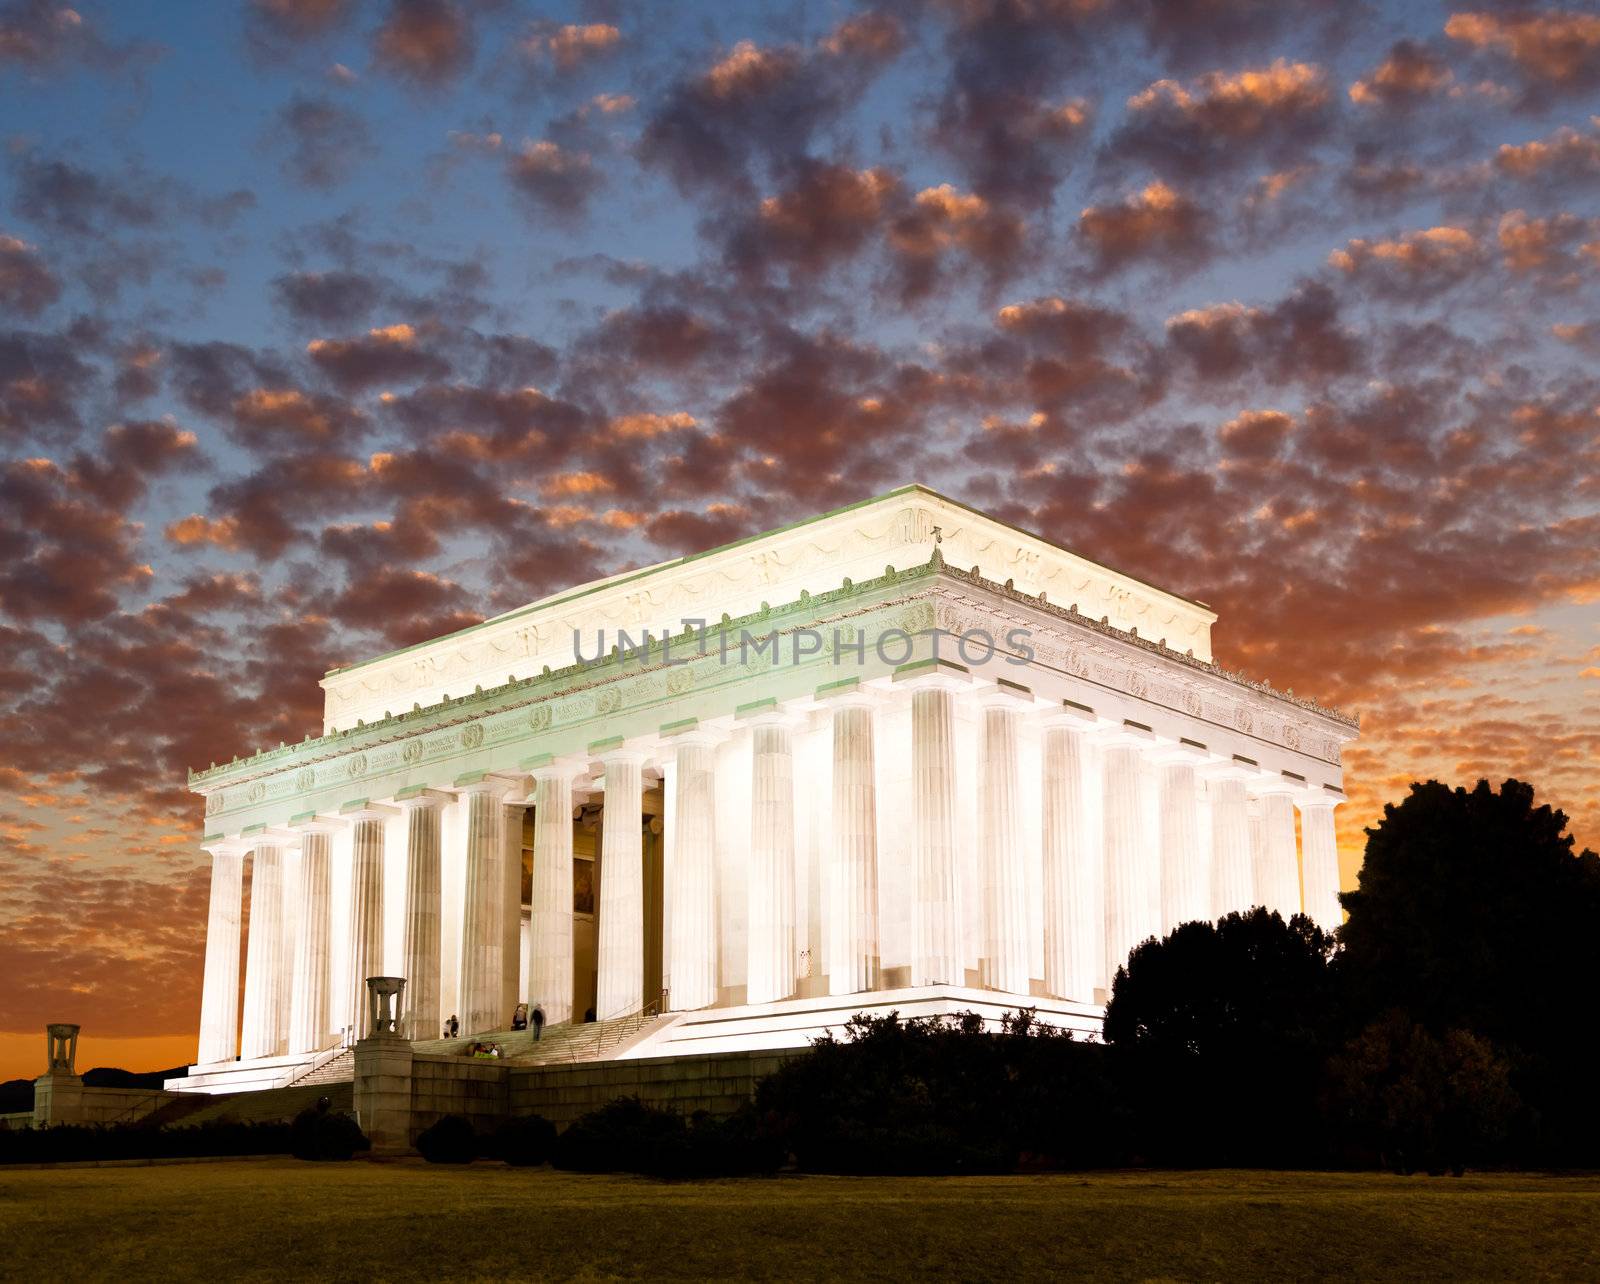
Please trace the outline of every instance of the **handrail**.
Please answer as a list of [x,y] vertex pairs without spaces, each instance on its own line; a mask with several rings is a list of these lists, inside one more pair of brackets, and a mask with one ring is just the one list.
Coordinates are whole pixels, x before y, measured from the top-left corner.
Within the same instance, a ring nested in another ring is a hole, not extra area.
[[575,1040],[567,1050],[567,1058],[570,1063],[576,1063],[601,1060],[607,1048],[612,1048],[641,1029],[650,1021],[660,1016],[667,1009],[668,991],[664,988],[657,997],[633,1012],[597,1023],[592,1042],[592,1055],[579,1056],[579,1053],[587,1050],[591,1041],[588,1037]]
[[294,1086],[341,1055],[354,1045],[341,1033],[340,1039],[317,1053],[309,1065],[293,1069],[286,1074],[277,1086],[283,1088]]

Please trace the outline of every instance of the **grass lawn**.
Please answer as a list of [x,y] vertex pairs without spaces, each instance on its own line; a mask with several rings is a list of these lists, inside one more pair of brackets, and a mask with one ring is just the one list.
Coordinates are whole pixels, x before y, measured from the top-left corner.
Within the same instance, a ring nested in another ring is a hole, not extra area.
[[0,1171],[0,1277],[9,1279],[470,1278],[988,1278],[1036,1279],[1047,1275],[1129,1279],[1348,1278],[1600,1278],[1600,1177],[1469,1176],[1464,1179],[1246,1172],[1077,1174],[996,1178],[890,1179],[787,1176],[690,1184],[512,1169],[493,1162],[452,1169],[409,1161],[320,1165],[284,1159],[116,1169]]

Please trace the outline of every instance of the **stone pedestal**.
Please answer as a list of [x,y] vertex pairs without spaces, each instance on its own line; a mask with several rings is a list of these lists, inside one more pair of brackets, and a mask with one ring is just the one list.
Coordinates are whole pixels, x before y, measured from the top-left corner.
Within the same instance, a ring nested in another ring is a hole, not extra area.
[[413,1054],[411,1044],[401,1036],[378,1035],[359,1040],[355,1046],[353,1104],[358,1123],[372,1142],[372,1154],[401,1154],[411,1150]]

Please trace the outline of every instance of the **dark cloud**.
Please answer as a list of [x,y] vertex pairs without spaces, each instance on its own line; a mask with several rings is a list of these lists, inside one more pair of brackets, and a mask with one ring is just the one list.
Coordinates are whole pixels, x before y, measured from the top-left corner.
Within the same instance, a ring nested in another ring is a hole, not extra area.
[[138,176],[114,178],[60,160],[44,159],[27,152],[13,162],[15,185],[13,209],[39,227],[65,235],[86,237],[152,227],[160,218],[160,197],[152,180]]
[[1235,72],[1208,72],[1189,85],[1170,79],[1159,80],[1128,99],[1126,119],[1102,149],[1100,161],[1110,173],[1149,169],[1166,180],[1188,184],[1226,177],[1238,169],[1263,165],[1276,169],[1300,161],[1328,135],[1334,121],[1333,95],[1325,71],[1315,64],[1278,59],[1269,65]]
[[508,162],[508,175],[514,189],[535,212],[560,220],[573,221],[583,214],[589,200],[603,185],[603,178],[586,152],[567,150],[554,141],[541,140],[527,142]]
[[287,151],[282,169],[292,180],[305,186],[325,190],[333,188],[351,177],[362,160],[376,151],[365,122],[358,113],[327,98],[297,94],[279,111],[277,119]]
[[316,339],[307,344],[307,352],[314,365],[344,390],[360,390],[381,384],[404,383],[441,379],[449,375],[450,365],[426,346],[426,338],[414,327],[404,322],[372,329],[364,335],[348,339]]
[[294,321],[322,327],[347,327],[367,319],[378,304],[382,293],[381,287],[372,277],[360,272],[333,270],[324,272],[297,272],[281,275],[273,281],[274,293],[280,305]]
[[690,73],[671,85],[647,122],[637,150],[642,160],[665,171],[685,193],[708,187],[749,189],[760,171],[771,177],[804,160],[817,133],[835,120],[861,95],[898,47],[880,40],[854,39],[842,35],[849,23],[815,46],[761,45],[743,39],[705,68]]
[[463,8],[450,0],[389,0],[387,14],[373,37],[373,53],[379,65],[399,77],[429,87],[441,87],[469,70],[475,55],[475,39],[470,18]]
[[1147,265],[1171,272],[1191,271],[1217,252],[1216,218],[1206,208],[1161,181],[1157,181],[1115,203],[1090,206],[1079,217],[1076,231],[1088,257],[1088,270],[1093,277],[1105,278],[1137,265]]
[[0,234],[0,306],[7,307],[23,317],[35,317],[58,299],[61,292],[60,283],[39,258],[35,247],[16,238]]
[[1510,64],[1523,81],[1526,102],[1535,103],[1557,95],[1584,93],[1600,84],[1600,16],[1592,12],[1513,9],[1509,12],[1463,12],[1451,14],[1445,25],[1445,35],[1466,48]]
[[1401,39],[1393,44],[1385,57],[1372,72],[1351,84],[1349,91],[1351,101],[1361,106],[1394,111],[1409,111],[1446,90],[1453,80],[1453,74],[1440,53],[1413,39]]
[[259,54],[281,56],[308,42],[317,40],[347,25],[358,6],[355,0],[250,0],[247,11],[247,34],[253,50]]

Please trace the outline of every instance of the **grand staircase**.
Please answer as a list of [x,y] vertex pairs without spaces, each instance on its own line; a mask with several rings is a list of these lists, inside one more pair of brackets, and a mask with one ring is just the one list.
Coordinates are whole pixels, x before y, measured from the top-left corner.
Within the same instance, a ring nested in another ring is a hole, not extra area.
[[497,1031],[465,1038],[418,1041],[413,1044],[413,1050],[419,1053],[467,1056],[473,1043],[497,1045],[502,1059],[520,1065],[562,1064],[605,1060],[622,1051],[638,1037],[642,1038],[660,1023],[670,1019],[662,1015],[653,1006],[640,1012],[605,1021],[578,1023],[571,1022],[545,1027],[542,1037],[536,1038],[533,1029]]

